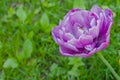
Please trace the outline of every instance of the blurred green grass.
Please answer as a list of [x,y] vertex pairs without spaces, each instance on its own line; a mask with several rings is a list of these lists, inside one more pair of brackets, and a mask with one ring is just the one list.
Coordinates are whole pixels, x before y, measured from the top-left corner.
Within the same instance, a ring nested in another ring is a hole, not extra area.
[[110,63],[118,74],[120,75],[120,63],[118,62],[120,59],[120,18],[120,1],[118,0],[85,0],[87,1],[81,0],[73,0],[75,1],[69,0],[18,0],[1,0],[0,3],[0,80],[115,80],[114,76],[113,76],[109,70],[104,64],[97,56],[96,54],[89,58],[81,59],[82,58],[77,58],[65,57],[60,55],[58,47],[53,40],[51,34],[51,29],[58,24],[60,20],[62,20],[64,15],[71,9],[74,7],[80,7],[84,8],[89,9],[94,5],[98,5],[103,8],[109,7],[114,13],[114,23],[112,27],[111,32],[110,44],[105,50],[101,51],[102,53],[105,57]]

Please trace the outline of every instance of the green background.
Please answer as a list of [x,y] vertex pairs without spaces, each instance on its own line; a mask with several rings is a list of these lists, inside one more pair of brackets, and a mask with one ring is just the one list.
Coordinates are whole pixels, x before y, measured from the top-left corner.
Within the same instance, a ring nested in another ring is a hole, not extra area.
[[110,71],[105,65],[99,58],[96,54],[88,58],[66,57],[60,55],[59,51],[58,46],[53,40],[51,34],[51,30],[54,26],[58,25],[60,20],[62,20],[64,16],[67,12],[73,8],[81,8],[89,10],[93,5],[97,5],[104,9],[105,8],[109,8],[113,11],[114,19],[114,23],[112,26],[111,31],[110,44],[105,50],[101,51],[103,55],[113,67],[118,74],[120,75],[120,1],[118,0],[0,0],[0,80],[115,80],[114,76],[112,75]]

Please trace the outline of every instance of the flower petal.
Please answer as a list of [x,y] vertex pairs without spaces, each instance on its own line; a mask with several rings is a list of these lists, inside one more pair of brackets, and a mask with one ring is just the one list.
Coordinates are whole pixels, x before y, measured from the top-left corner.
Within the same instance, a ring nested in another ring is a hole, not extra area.
[[61,54],[65,56],[73,56],[74,53],[75,52],[69,49],[64,47],[65,46],[60,46],[59,49]]
[[71,10],[70,10],[64,18],[65,19],[74,13],[81,10],[82,9],[76,8]]
[[96,5],[94,5],[91,10],[91,12],[93,12],[99,15],[102,11],[102,9]]
[[93,50],[94,46],[95,48],[95,43],[87,45],[84,47],[87,51],[89,51]]
[[53,38],[57,44],[57,38],[59,38],[59,31],[58,33],[59,29],[59,26],[57,26],[52,29],[52,34]]
[[104,11],[107,17],[108,17],[108,16],[112,18],[113,16],[113,14],[111,10],[109,9],[105,9]]
[[[112,21],[112,13],[109,13],[108,10],[107,11],[103,11],[103,13],[100,14],[100,21],[102,22],[100,23],[100,33],[101,35],[105,35],[106,33],[109,34],[111,28],[112,23],[114,22]],[[108,13],[110,14],[108,15]],[[109,15],[111,15],[109,16]]]
[[99,27],[97,26],[93,26],[95,27],[90,28],[88,32],[88,33],[85,34],[90,35],[94,38],[98,37],[99,33]]
[[78,23],[83,26],[88,27],[90,26],[90,24],[89,20],[90,22],[89,17],[89,11],[83,10],[79,10],[81,11],[78,11],[71,16],[70,17],[70,24],[71,22],[74,26],[75,23]]
[[83,44],[79,41],[81,40],[76,40],[75,42],[74,40],[74,45],[78,48],[83,48]]
[[96,26],[97,22],[96,22],[95,18],[92,18],[91,23],[90,21],[90,25],[91,27]]
[[97,52],[97,49],[95,47],[93,50],[88,53],[85,57],[90,57],[91,56]]
[[65,33],[65,37],[66,36],[68,40],[74,39],[74,36],[70,33]]
[[97,52],[98,51],[105,49],[109,44],[109,41],[110,35],[108,35],[105,42],[101,43],[101,45],[97,48]]
[[79,40],[82,45],[85,46],[92,43],[93,41],[93,37],[90,35],[86,35],[84,34],[80,36]]
[[64,47],[73,51],[78,51],[78,49],[72,44],[68,41],[69,42],[63,42],[62,40],[58,39],[57,40],[57,41],[59,45]]

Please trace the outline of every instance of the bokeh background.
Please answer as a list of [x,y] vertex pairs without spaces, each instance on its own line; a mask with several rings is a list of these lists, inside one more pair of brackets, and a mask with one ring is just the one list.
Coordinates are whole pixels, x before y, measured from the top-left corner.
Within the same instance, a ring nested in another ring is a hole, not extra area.
[[51,34],[51,30],[54,26],[58,25],[59,21],[63,19],[64,16],[70,9],[75,8],[81,8],[89,10],[93,5],[97,5],[104,9],[105,8],[109,8],[113,11],[114,19],[114,23],[111,30],[110,44],[105,50],[101,51],[103,55],[113,67],[118,74],[120,75],[120,0],[0,0],[0,80],[115,80],[114,76],[112,75],[110,71],[105,65],[99,58],[96,54],[92,56],[89,58],[67,57],[61,56],[59,52],[58,46],[53,40]]

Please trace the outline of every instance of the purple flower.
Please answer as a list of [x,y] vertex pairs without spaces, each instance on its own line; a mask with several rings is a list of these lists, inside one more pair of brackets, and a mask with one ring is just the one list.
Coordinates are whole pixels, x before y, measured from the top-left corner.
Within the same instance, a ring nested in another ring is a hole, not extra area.
[[113,22],[112,16],[113,18],[112,11],[108,9],[103,10],[97,6],[95,6],[97,5],[93,6],[91,10],[89,11],[81,9],[73,9],[68,12],[64,18],[64,20],[62,21],[60,21],[59,25],[53,28],[52,33],[53,38],[58,45],[59,45],[59,49],[61,54],[67,56],[75,56],[88,57],[97,52],[101,50],[106,48],[107,47],[109,43],[110,33],[111,26]]

